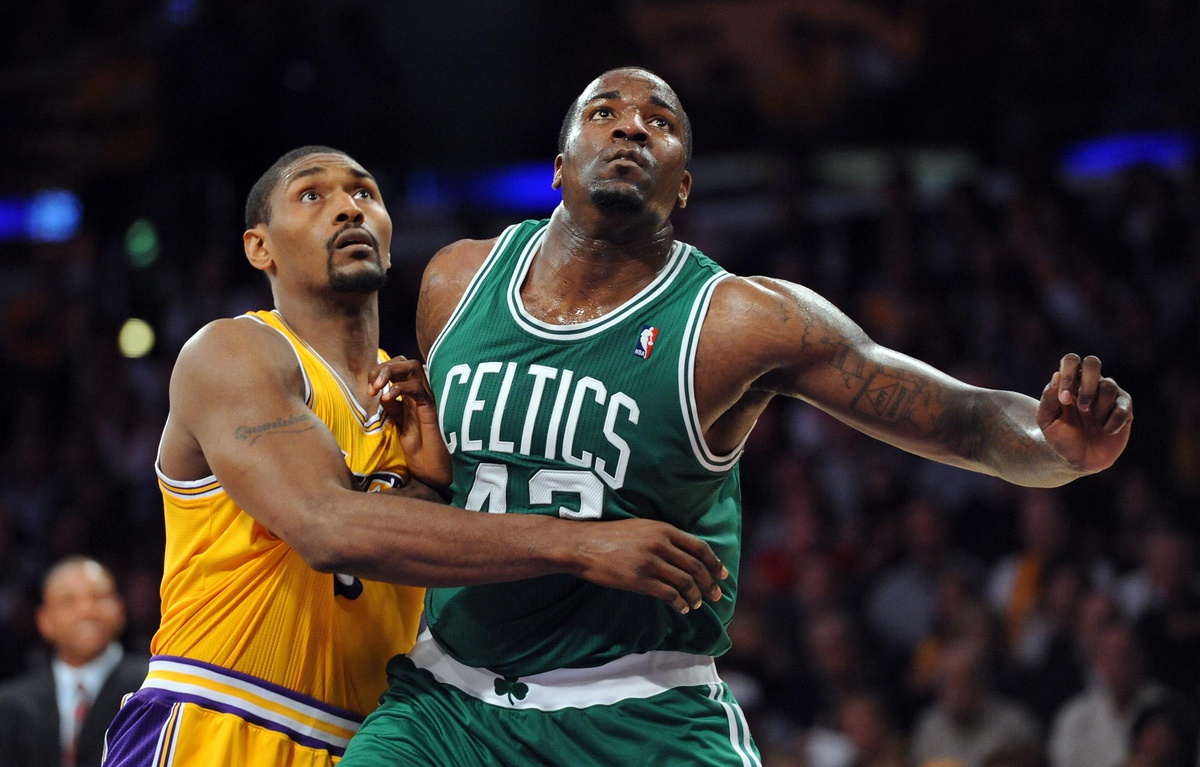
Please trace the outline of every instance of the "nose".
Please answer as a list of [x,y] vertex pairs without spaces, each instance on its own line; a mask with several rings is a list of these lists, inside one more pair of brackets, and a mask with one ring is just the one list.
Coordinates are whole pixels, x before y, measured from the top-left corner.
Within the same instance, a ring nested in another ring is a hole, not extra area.
[[614,124],[612,130],[612,138],[629,140],[639,143],[645,143],[648,139],[648,132],[638,112],[632,108],[622,114],[621,119]]
[[338,206],[336,207],[335,222],[338,224],[344,224],[349,222],[362,223],[364,219],[364,215],[362,210],[354,196],[348,192],[344,192],[339,195]]

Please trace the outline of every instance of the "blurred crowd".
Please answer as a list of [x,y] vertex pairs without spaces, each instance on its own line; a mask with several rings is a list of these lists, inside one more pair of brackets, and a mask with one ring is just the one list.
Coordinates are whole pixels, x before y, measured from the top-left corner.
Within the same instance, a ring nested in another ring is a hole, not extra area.
[[[952,35],[961,8],[955,3],[764,3],[776,11],[806,7],[809,35],[787,49],[808,67],[787,69],[829,87],[783,109],[755,71],[738,70],[738,41],[718,42],[706,28],[727,4],[708,2],[679,28],[679,3],[621,3],[629,23],[621,52],[677,78],[698,134],[694,203],[676,218],[677,234],[737,273],[772,275],[808,285],[834,302],[878,340],[972,383],[1038,396],[1064,353],[1095,354],[1136,401],[1131,444],[1114,469],[1055,490],[1032,490],[921,460],[880,444],[799,402],[775,402],[752,433],[741,466],[745,499],[744,552],[733,648],[718,664],[743,705],[768,767],[1194,767],[1200,742],[1200,574],[1195,555],[1200,484],[1200,178],[1194,161],[1168,168],[1134,164],[1082,183],[1061,173],[1056,157],[1080,118],[1097,130],[1173,126],[1194,117],[1195,99],[1163,79],[1183,67],[1174,51],[1195,49],[1197,20],[1188,3],[1148,2],[1124,32],[1078,3],[1031,4],[994,30],[995,14],[961,24],[978,37]],[[240,260],[238,207],[250,180],[291,145],[266,148],[261,135],[250,141],[254,164],[222,165],[212,147],[186,158],[162,135],[156,155],[134,130],[123,145],[138,160],[118,174],[111,153],[89,167],[84,228],[64,243],[4,243],[0,251],[0,680],[45,660],[33,621],[40,576],[67,553],[88,553],[113,568],[127,603],[126,646],[144,652],[158,621],[163,529],[153,462],[164,419],[170,368],[182,342],[208,320],[271,305],[265,282]],[[380,138],[363,144],[360,159],[380,177],[396,223],[394,274],[383,298],[383,343],[391,352],[416,355],[411,319],[421,268],[436,248],[458,237],[490,237],[521,214],[419,203],[403,194],[410,159],[390,161]],[[949,183],[926,185],[921,168],[897,159],[880,182],[847,189],[818,171],[815,144],[851,120],[850,142],[922,137],[941,114],[941,141],[959,140],[975,162]],[[152,265],[130,265],[125,239],[130,211],[106,195],[111,181],[157,221],[163,253]],[[1085,63],[1103,60],[1104,44],[1134,63],[1087,99],[1064,88]],[[677,47],[695,39],[731,53],[725,63],[655,60],[648,36],[656,30]],[[137,359],[123,358],[114,339],[127,316],[147,318],[158,334],[154,351]],[[1006,90],[980,59],[955,59],[983,39],[994,55],[1025,52]],[[861,116],[911,97],[921,104],[893,135]],[[1069,70],[1037,82],[1065,39],[1079,48]],[[991,111],[979,112],[967,76],[991,77]],[[765,164],[773,170],[761,184],[727,182]],[[556,125],[547,125],[537,144],[548,164]],[[161,130],[163,102],[137,90]],[[837,69],[822,56],[830,48],[852,52]],[[1086,19],[1090,43],[1071,34],[1071,20]],[[627,62],[604,60],[570,85],[576,90],[603,66]],[[1158,121],[1146,127],[1130,117],[1143,107]],[[158,70],[162,76],[201,63],[177,61]]]

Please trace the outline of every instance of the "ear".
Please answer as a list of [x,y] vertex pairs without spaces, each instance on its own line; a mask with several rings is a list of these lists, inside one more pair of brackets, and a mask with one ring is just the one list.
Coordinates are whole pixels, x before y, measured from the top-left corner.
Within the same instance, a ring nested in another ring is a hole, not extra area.
[[261,271],[268,271],[273,264],[273,259],[267,242],[265,229],[261,225],[245,231],[243,235],[243,240],[245,255],[252,266]]
[[684,171],[677,196],[678,202],[678,207],[682,209],[686,207],[691,185],[692,178],[690,172]]
[[42,638],[47,642],[52,644],[55,638],[54,627],[47,612],[45,605],[42,605],[37,608],[35,615],[35,619],[38,631]]
[[562,186],[562,170],[564,159],[563,155],[560,154],[556,156],[554,163],[554,173],[552,181],[552,189],[559,190]]

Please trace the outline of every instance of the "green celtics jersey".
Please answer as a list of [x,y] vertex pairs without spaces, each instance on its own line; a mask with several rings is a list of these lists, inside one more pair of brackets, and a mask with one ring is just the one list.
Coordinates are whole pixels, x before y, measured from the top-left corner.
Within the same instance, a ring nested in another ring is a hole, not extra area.
[[546,234],[547,221],[528,221],[505,229],[429,352],[428,373],[437,401],[442,431],[454,463],[453,504],[480,512],[554,515],[582,522],[640,517],[664,521],[706,540],[730,571],[721,600],[681,616],[656,599],[597,586],[566,574],[478,587],[429,589],[426,601],[427,622],[440,645],[459,662],[509,676],[524,676],[557,668],[594,666],[627,654],[663,649],[715,656],[729,648],[726,628],[734,609],[741,529],[738,451],[716,456],[704,445],[693,395],[694,360],[701,324],[715,285],[728,274],[693,247],[676,241],[659,276],[626,303],[594,321],[554,326],[527,313],[518,291]]

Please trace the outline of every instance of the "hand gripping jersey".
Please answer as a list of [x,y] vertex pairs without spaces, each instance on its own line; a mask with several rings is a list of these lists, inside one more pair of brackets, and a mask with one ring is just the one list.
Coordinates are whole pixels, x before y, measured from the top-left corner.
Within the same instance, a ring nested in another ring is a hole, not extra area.
[[[162,585],[162,622],[152,642],[152,668],[140,696],[157,694],[199,704],[207,710],[229,713],[313,747],[339,754],[363,717],[373,709],[387,682],[383,671],[389,658],[412,649],[418,626],[423,590],[320,573],[310,568],[299,554],[234,503],[214,476],[192,481],[174,480],[158,471],[166,524],[165,570]],[[274,311],[245,314],[243,319],[273,327],[290,342],[303,372],[307,405],[330,430],[345,455],[345,461],[365,492],[402,484],[409,474],[394,425],[379,413],[367,414],[338,375]]]
[[504,584],[428,590],[425,617],[438,644],[459,663],[518,678],[558,668],[592,667],[629,654],[659,649],[717,656],[729,648],[726,628],[734,609],[740,542],[739,448],[729,455],[712,455],[703,441],[692,393],[696,340],[715,285],[728,274],[693,247],[676,241],[660,274],[631,300],[598,319],[574,325],[553,325],[538,320],[525,311],[518,291],[544,238],[547,222],[526,221],[504,231],[429,352],[429,376],[438,405],[443,436],[454,460],[453,504],[480,512],[554,515],[579,521],[640,517],[665,521],[706,540],[732,573],[721,585],[724,598],[683,616],[653,598],[593,585],[569,575],[551,576]]

